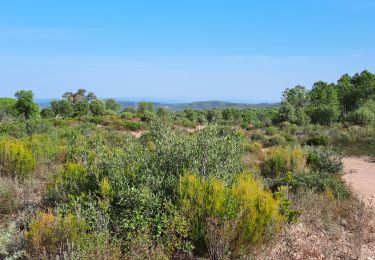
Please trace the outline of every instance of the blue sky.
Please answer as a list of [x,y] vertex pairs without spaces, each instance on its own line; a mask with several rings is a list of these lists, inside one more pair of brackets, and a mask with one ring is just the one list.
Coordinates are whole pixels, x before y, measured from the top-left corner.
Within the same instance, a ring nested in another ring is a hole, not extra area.
[[86,88],[101,97],[141,98],[163,101],[218,100],[256,102],[268,102],[279,101],[284,88],[300,84],[310,87],[315,80],[333,81],[346,72],[351,74],[367,69],[375,72],[375,0],[272,0],[264,1],[238,0],[225,1],[197,0],[143,0],[125,1],[66,0],[62,1],[40,0],[0,0],[0,96],[12,96],[17,89],[32,89],[38,98],[59,98],[65,91]]

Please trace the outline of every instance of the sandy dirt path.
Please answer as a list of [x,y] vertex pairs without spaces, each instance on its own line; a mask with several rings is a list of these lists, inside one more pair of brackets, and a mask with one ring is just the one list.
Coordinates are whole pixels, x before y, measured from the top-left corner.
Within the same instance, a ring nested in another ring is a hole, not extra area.
[[369,158],[361,157],[347,157],[343,159],[344,167],[344,174],[343,178],[358,195],[375,206],[375,163],[370,161]]

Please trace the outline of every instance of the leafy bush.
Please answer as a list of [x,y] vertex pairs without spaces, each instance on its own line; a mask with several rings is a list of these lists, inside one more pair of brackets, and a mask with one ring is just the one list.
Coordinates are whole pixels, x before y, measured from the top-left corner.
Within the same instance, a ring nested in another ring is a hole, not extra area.
[[55,205],[61,203],[66,203],[69,201],[69,197],[74,196],[78,196],[86,192],[90,189],[89,186],[89,181],[86,169],[82,165],[73,163],[67,163],[61,171],[52,177],[48,185],[48,189],[44,199],[48,205]]
[[38,160],[39,163],[39,161],[48,162],[53,162],[62,156],[62,148],[58,141],[56,137],[50,134],[33,134],[33,135],[27,138],[23,139],[25,144],[33,153]]
[[268,150],[265,158],[260,164],[261,172],[263,176],[272,178],[286,175],[289,171],[300,171],[304,169],[306,165],[306,161],[304,153],[300,148],[294,148],[292,149],[276,147]]
[[324,172],[333,174],[337,174],[341,172],[342,172],[343,168],[342,158],[333,152],[327,151],[311,150],[308,152],[307,161],[308,165],[312,168],[313,171]]
[[245,147],[246,151],[251,153],[258,154],[261,152],[262,148],[262,144],[258,142],[250,142],[252,143],[247,143]]
[[285,144],[286,141],[284,137],[278,134],[275,135],[270,137],[262,141],[264,147],[270,147],[277,146]]
[[40,212],[32,221],[29,226],[28,230],[25,235],[27,253],[32,257],[38,258],[45,254],[49,257],[54,257],[62,250],[68,246],[68,243],[77,242],[84,234],[86,228],[84,222],[71,214],[64,216],[56,215],[51,212]]
[[28,135],[37,134],[51,133],[53,129],[53,125],[52,122],[46,119],[31,119],[26,122],[26,131]]
[[298,218],[300,216],[301,212],[292,208],[292,203],[290,199],[288,197],[289,191],[289,187],[285,186],[279,186],[276,192],[275,193],[275,197],[279,203],[280,207],[280,212],[285,218],[288,223],[290,223],[295,222]]
[[231,245],[233,247],[238,247],[262,241],[266,234],[266,230],[270,228],[275,230],[281,218],[277,201],[273,199],[271,193],[264,191],[261,184],[250,174],[240,174],[231,186],[227,185],[222,181],[215,178],[207,179],[199,177],[196,175],[187,175],[180,177],[179,186],[179,203],[183,213],[191,223],[192,230],[191,237],[195,244],[199,248],[204,247],[206,242],[207,219],[217,219],[222,224],[226,223],[231,225],[234,231],[230,232],[234,236],[228,240],[237,242]]
[[364,105],[353,111],[348,115],[348,118],[350,122],[361,125],[369,125],[374,123],[375,121],[375,101],[371,100],[368,100]]
[[31,150],[26,147],[23,142],[16,140],[8,139],[10,140],[0,139],[0,174],[6,176],[17,177],[22,179],[26,177],[32,173],[35,169],[36,165],[36,160]]
[[77,249],[74,253],[74,259],[98,259],[115,260],[122,259],[120,244],[114,239],[112,239],[110,234],[101,232],[103,233],[94,233],[82,235],[74,245]]
[[326,146],[328,143],[328,137],[323,135],[314,135],[316,136],[309,137],[306,142],[307,145],[314,146],[312,145],[319,146]]
[[341,179],[329,173],[319,172],[306,172],[304,173],[289,173],[288,175],[281,178],[277,178],[270,181],[269,185],[272,190],[277,190],[281,186],[286,186],[290,187],[292,191],[296,193],[301,190],[311,190],[318,193],[322,193],[327,191],[332,192],[335,197],[342,200],[348,199],[351,195],[350,189],[346,185]]
[[13,123],[0,123],[0,135],[6,135],[11,136],[16,138],[20,138],[21,137],[26,136],[26,134],[25,123],[21,122]]

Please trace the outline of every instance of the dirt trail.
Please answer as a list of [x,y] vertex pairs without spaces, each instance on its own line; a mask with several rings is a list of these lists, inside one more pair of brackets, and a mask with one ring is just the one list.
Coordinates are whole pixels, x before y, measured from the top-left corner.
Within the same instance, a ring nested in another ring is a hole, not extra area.
[[369,158],[363,157],[347,157],[343,159],[344,166],[344,170],[345,174],[344,174],[343,178],[353,189],[358,195],[375,206],[375,163],[370,161]]

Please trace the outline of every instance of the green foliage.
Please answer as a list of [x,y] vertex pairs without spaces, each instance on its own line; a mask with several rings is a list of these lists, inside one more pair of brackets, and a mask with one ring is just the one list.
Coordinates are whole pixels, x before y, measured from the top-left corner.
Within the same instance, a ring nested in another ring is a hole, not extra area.
[[59,101],[52,101],[51,104],[51,109],[53,110],[54,114],[55,115],[63,118],[72,117],[74,112],[74,109],[71,103],[67,100],[61,100]]
[[90,105],[88,101],[87,100],[83,100],[78,102],[77,102],[73,104],[74,111],[73,115],[76,117],[80,117],[85,116],[87,115],[90,109]]
[[273,199],[271,193],[264,191],[261,184],[250,174],[240,174],[230,186],[215,178],[208,179],[199,177],[196,175],[187,175],[180,177],[179,184],[179,203],[183,213],[191,223],[192,230],[191,237],[197,247],[204,247],[206,239],[207,220],[211,218],[219,220],[223,224],[230,224],[233,229],[233,236],[231,240],[237,242],[231,247],[239,247],[262,241],[266,233],[266,230],[270,228],[276,231],[281,218],[277,201]]
[[137,105],[137,109],[138,113],[142,115],[143,114],[147,112],[149,112],[153,113],[154,111],[154,104],[151,102],[139,102]]
[[26,135],[26,124],[23,122],[8,122],[6,123],[0,123],[0,135],[6,135],[18,138],[22,137]]
[[23,142],[16,140],[8,139],[10,140],[2,139],[0,141],[0,174],[4,176],[16,177],[22,179],[29,175],[35,170],[36,166],[36,160],[31,150],[26,147]]
[[105,108],[108,110],[114,111],[117,112],[120,110],[121,106],[116,100],[112,98],[107,98],[109,99],[104,99],[105,104]]
[[348,113],[348,118],[350,122],[361,125],[371,125],[375,123],[375,101],[373,100],[368,100],[364,105],[353,111],[349,114]]
[[328,137],[324,135],[320,134],[318,134],[310,137],[306,140],[306,144],[310,146],[326,146],[328,143]]
[[281,186],[288,186],[295,193],[301,190],[311,190],[318,193],[328,192],[332,192],[335,197],[341,200],[345,200],[351,197],[351,193],[350,189],[346,185],[340,178],[329,173],[319,172],[303,172],[301,173],[290,173],[286,176],[281,178],[277,178],[273,180],[269,183],[272,190],[277,190]]
[[307,161],[308,165],[312,168],[313,171],[324,172],[332,174],[337,174],[342,172],[343,171],[343,167],[342,158],[336,154],[332,152],[329,151],[311,150],[308,152]]
[[23,140],[25,144],[32,152],[39,162],[41,161],[44,162],[49,162],[51,163],[57,161],[62,155],[61,153],[63,152],[62,147],[56,139],[57,137],[53,136],[50,134],[34,134],[24,139]]
[[342,104],[344,112],[345,113],[352,111],[358,108],[368,100],[375,100],[375,75],[366,70],[356,74],[352,77],[345,75],[339,80],[339,90],[342,101]]
[[41,257],[45,254],[49,257],[53,257],[57,255],[59,251],[67,247],[69,243],[77,242],[83,236],[86,229],[84,222],[71,214],[64,216],[56,215],[51,212],[40,212],[31,222],[25,235],[27,253],[28,253],[30,257]]
[[88,92],[84,89],[79,89],[75,92],[65,92],[63,96],[63,98],[70,102],[70,103],[75,104],[85,101],[88,102],[94,101],[93,100],[97,99],[95,94],[92,92]]
[[285,90],[283,94],[283,98],[278,115],[278,123],[285,122],[285,121],[301,125],[308,123],[311,117],[311,122],[315,124],[329,125],[340,120],[348,120],[353,123],[363,125],[372,124],[375,120],[373,100],[375,100],[375,75],[366,70],[361,73],[358,73],[351,77],[347,74],[343,75],[336,84],[331,84],[321,81],[316,82],[308,93],[304,87],[298,86],[294,88]]
[[309,118],[305,112],[305,108],[308,103],[308,93],[304,87],[299,85],[291,89],[286,89],[283,93],[283,99],[279,110],[278,115],[277,121],[281,123],[282,122],[289,122],[294,124],[303,125],[309,122]]
[[16,100],[11,98],[0,98],[0,122],[2,121],[6,121],[9,119],[11,119],[17,116],[17,112],[15,108]]
[[209,126],[202,130],[192,135],[188,135],[171,130],[167,125],[158,123],[150,127],[150,134],[156,147],[151,158],[151,169],[162,178],[166,178],[170,181],[174,180],[173,187],[177,181],[176,177],[183,173],[187,170],[196,172],[204,176],[215,176],[221,179],[230,180],[234,174],[239,172],[241,169],[240,161],[244,151],[240,136],[233,130],[216,126]]
[[15,96],[17,100],[14,106],[18,114],[22,114],[25,118],[25,119],[29,119],[38,112],[38,106],[34,101],[34,95],[32,91],[29,91],[21,90],[16,92]]
[[97,99],[94,100],[89,104],[90,110],[93,116],[98,116],[105,115],[106,113],[106,104],[104,102]]
[[306,159],[303,151],[299,148],[294,148],[292,149],[276,147],[268,150],[266,155],[264,159],[260,165],[262,175],[266,177],[273,178],[277,177],[284,176],[291,171],[301,171],[305,169],[306,163]]
[[48,108],[43,108],[40,113],[42,118],[47,119],[53,118],[55,117],[55,113],[53,109],[50,107],[46,107]]
[[86,234],[81,236],[78,240],[73,246],[75,245],[76,249],[73,255],[75,259],[98,259],[115,260],[122,259],[122,255],[121,250],[120,243],[114,239],[113,240],[111,235],[105,232],[101,232],[97,233],[92,233]]
[[26,132],[29,136],[33,134],[38,134],[49,133],[53,131],[53,126],[52,122],[47,119],[31,119],[27,121],[26,124],[25,129],[26,127]]
[[87,171],[82,165],[71,163],[67,163],[61,171],[52,177],[49,183],[47,192],[45,196],[44,200],[46,204],[54,206],[63,203],[69,203],[70,199],[80,195],[86,192],[90,189],[89,185],[90,183],[88,177]]
[[320,81],[315,83],[312,89],[309,93],[310,103],[307,109],[307,113],[310,115],[312,123],[326,124],[330,124],[338,119],[340,114],[340,110],[337,89],[334,84],[328,84],[324,82]]
[[289,188],[286,186],[279,186],[276,192],[275,193],[275,197],[278,202],[279,202],[280,208],[280,212],[284,217],[287,222],[290,223],[296,222],[301,213],[301,212],[292,208],[292,204],[290,199],[289,198]]

